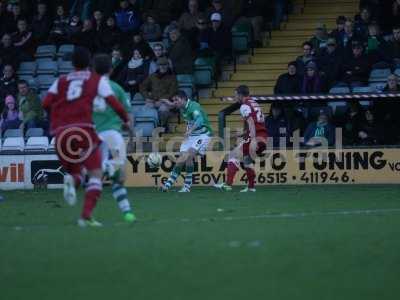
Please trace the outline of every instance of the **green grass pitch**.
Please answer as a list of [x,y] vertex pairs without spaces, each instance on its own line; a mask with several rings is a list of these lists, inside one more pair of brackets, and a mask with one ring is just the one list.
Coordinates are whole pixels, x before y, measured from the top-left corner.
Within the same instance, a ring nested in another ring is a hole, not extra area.
[[159,193],[151,189],[129,189],[139,222],[132,226],[125,225],[108,189],[107,189],[94,215],[106,225],[100,229],[81,229],[74,226],[81,207],[68,208],[61,200],[61,191],[27,192],[4,192],[5,201],[0,202],[0,300],[49,299],[53,300],[166,299],[199,299],[204,300],[269,299],[273,300],[298,299],[342,299],[398,299],[400,295],[400,188],[395,186],[309,186],[305,187],[273,187],[259,188],[256,194],[223,193],[207,188],[194,188],[191,194]]

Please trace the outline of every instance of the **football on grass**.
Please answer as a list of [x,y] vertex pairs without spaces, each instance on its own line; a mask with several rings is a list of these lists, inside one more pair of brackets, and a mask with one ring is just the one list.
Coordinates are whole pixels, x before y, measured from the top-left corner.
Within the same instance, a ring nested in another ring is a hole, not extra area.
[[162,156],[158,153],[152,153],[148,156],[147,161],[148,165],[152,168],[156,168],[160,166],[162,161]]

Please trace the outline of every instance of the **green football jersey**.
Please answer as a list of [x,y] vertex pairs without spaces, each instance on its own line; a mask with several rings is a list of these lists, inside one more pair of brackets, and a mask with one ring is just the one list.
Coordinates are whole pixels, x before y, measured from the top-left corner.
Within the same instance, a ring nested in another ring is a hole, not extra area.
[[197,136],[203,134],[207,134],[211,136],[212,134],[212,129],[207,115],[199,103],[195,101],[189,99],[184,109],[181,110],[182,115],[187,124],[188,129],[194,126],[196,127],[192,132],[191,136]]
[[[96,132],[101,132],[111,130],[121,131],[122,121],[118,115],[111,107],[107,105],[106,110],[102,112],[93,112],[93,121],[96,127]],[[120,101],[123,106],[128,113],[131,113],[131,105],[126,96],[124,89],[117,83],[110,80],[110,85],[118,101]]]

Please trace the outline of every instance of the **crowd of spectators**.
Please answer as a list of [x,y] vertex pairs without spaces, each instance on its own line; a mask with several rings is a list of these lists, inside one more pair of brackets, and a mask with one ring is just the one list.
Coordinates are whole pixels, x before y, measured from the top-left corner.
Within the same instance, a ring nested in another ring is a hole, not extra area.
[[[360,87],[368,87],[371,71],[379,69],[390,69],[392,73],[389,77],[384,79],[386,84],[379,87],[377,92],[391,91],[400,92],[399,78],[394,74],[395,70],[400,70],[400,0],[365,0],[360,2],[360,12],[354,16],[338,16],[336,22],[336,28],[329,32],[324,24],[320,23],[316,25],[314,36],[302,44],[302,53],[295,61],[289,62],[287,72],[278,77],[274,90],[274,94],[313,94],[326,93],[337,88],[346,87],[350,92]],[[356,102],[350,104],[343,116],[336,116],[326,107],[321,106],[320,114],[311,119],[299,121],[304,115],[310,116],[309,112],[316,108],[303,106],[286,110],[290,117],[285,117],[285,109],[279,108],[279,114],[273,113],[270,118],[279,120],[288,132],[299,129],[304,133],[305,144],[312,147],[319,144],[318,140],[321,135],[333,146],[334,128],[340,127],[343,131],[343,141],[345,145],[363,145],[400,144],[400,121],[395,116],[400,109],[400,105],[394,101],[363,106]],[[275,128],[273,135],[277,137],[283,137]],[[295,113],[300,110],[304,113]]]
[[[50,44],[58,46],[65,44],[72,44],[89,48],[92,53],[105,52],[112,55],[113,63],[113,72],[110,76],[132,94],[133,99],[138,91],[145,96],[148,106],[159,110],[161,125],[165,125],[168,120],[170,107],[169,99],[177,90],[176,74],[193,74],[193,63],[197,57],[214,57],[216,64],[217,75],[221,73],[222,60],[231,57],[232,49],[231,29],[236,24],[246,23],[253,28],[255,45],[261,44],[263,25],[268,18],[277,27],[284,15],[289,0],[266,1],[262,0],[161,0],[148,1],[140,0],[38,0],[34,1],[22,0],[0,0],[0,68],[1,72],[0,91],[0,108],[2,115],[12,117],[16,114],[9,112],[5,98],[10,103],[15,100],[15,108],[21,110],[21,105],[15,99],[21,98],[18,86],[23,84],[16,75],[20,62],[34,60],[37,47],[44,44]],[[2,128],[17,127],[17,122],[8,122],[2,121]]]

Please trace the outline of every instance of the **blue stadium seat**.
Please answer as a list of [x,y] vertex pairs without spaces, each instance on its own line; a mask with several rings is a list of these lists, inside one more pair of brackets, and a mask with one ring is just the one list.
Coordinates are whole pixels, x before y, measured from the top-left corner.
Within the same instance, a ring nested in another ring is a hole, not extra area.
[[179,89],[180,90],[185,92],[189,98],[192,98],[195,93],[195,80],[193,76],[194,75],[186,74],[179,74],[178,73],[177,78]]
[[4,132],[3,137],[4,138],[10,138],[19,137],[23,137],[23,133],[22,130],[18,129],[8,129]]
[[377,82],[386,81],[388,76],[391,74],[391,70],[387,68],[388,69],[376,69],[372,70],[371,74],[370,75],[369,82]]
[[51,59],[55,58],[57,49],[56,50],[56,46],[52,45],[42,45],[37,48],[35,56],[37,58],[51,58]]
[[146,106],[142,106],[142,109],[136,111],[135,116],[135,121],[138,120],[144,119],[153,120],[153,122],[157,125],[159,120],[158,115],[158,113],[156,109],[147,107]]
[[2,146],[2,151],[24,151],[25,146],[25,142],[23,137],[8,137],[7,139],[6,137]]
[[25,135],[26,138],[36,137],[40,137],[44,136],[44,130],[41,128],[31,128],[29,129],[28,129]]
[[20,75],[19,78],[19,80],[24,80],[28,83],[29,87],[33,89],[37,89],[38,87],[37,83],[35,79],[32,75]]
[[26,75],[35,76],[36,72],[37,66],[36,62],[22,62],[20,65],[18,70],[17,73],[19,76],[24,75]]
[[61,45],[57,53],[57,57],[59,58],[63,58],[67,55],[69,54],[71,55],[73,53],[74,49],[74,45],[70,44],[63,44],[65,45]]
[[395,75],[399,77],[400,77],[400,68],[397,68],[394,72]]
[[64,75],[69,73],[73,71],[74,69],[74,68],[71,61],[68,61],[58,60],[58,70],[60,75]]
[[369,86],[364,86],[366,87],[354,87],[353,89],[353,93],[371,93],[375,91],[374,88],[373,88]]
[[39,88],[41,91],[49,89],[52,84],[54,83],[57,78],[55,76],[51,75],[40,75],[36,78]]
[[376,92],[381,92],[385,87],[387,83],[385,82],[371,82],[373,83],[369,83],[369,86]]
[[45,151],[47,150],[49,146],[49,142],[48,137],[44,136],[39,136],[41,137],[34,136],[36,137],[32,137],[28,138],[28,139],[25,146],[25,150],[32,151]]
[[37,75],[57,75],[58,73],[58,66],[57,62],[44,60],[45,61],[39,61],[38,64],[37,71]]
[[330,89],[329,93],[332,94],[345,94],[350,93],[350,89],[347,87],[334,87]]

